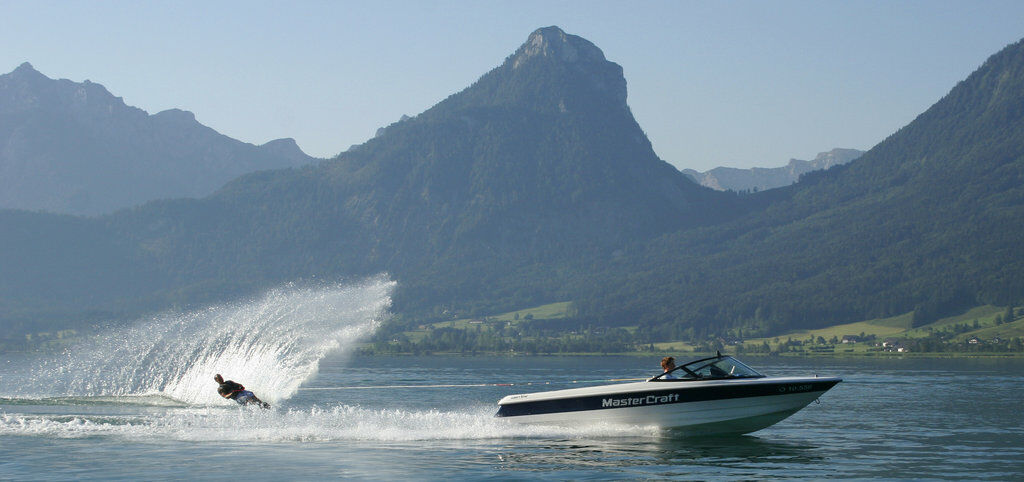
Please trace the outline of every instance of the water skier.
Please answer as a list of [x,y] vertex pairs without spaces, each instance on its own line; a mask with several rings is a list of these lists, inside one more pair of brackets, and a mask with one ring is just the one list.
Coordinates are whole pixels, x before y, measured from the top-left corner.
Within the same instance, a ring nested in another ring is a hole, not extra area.
[[244,386],[231,380],[225,381],[220,374],[216,374],[214,380],[219,384],[218,393],[225,398],[234,400],[241,405],[254,404],[262,408],[270,408],[269,404],[257,398],[253,392],[246,390]]

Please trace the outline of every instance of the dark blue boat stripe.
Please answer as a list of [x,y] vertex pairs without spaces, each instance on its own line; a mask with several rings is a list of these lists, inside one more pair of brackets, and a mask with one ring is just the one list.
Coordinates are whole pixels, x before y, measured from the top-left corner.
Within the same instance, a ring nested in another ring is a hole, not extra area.
[[[496,416],[506,417],[592,410],[599,410],[645,406],[651,406],[714,400],[780,395],[820,391],[825,392],[840,381],[833,379],[829,380],[734,385],[730,384],[704,387],[677,388],[673,389],[580,397],[573,398],[512,403],[500,406]],[[664,383],[687,383],[685,382],[660,382]]]

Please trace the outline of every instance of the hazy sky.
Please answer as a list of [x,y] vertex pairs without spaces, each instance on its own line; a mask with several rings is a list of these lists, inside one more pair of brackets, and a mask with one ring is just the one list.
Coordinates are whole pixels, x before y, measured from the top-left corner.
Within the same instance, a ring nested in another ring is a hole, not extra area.
[[1024,37],[1024,1],[609,1],[245,1],[0,1],[0,72],[9,72],[26,60],[48,77],[99,82],[130,104],[152,113],[175,107],[194,112],[200,122],[228,136],[256,144],[292,136],[308,154],[328,158],[372,137],[377,128],[422,111],[472,83],[515,51],[535,28],[553,25],[592,41],[625,70],[631,109],[661,157],[681,168],[780,166],[792,158],[808,159],[833,147],[868,149],[924,111],[999,49]]

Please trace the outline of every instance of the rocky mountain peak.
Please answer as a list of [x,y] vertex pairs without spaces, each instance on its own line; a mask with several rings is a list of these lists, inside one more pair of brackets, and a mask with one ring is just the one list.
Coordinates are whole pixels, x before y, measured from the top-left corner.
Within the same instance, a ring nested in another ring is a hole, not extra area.
[[172,108],[159,112],[152,117],[155,119],[168,122],[184,124],[191,124],[197,122],[194,113],[189,111],[176,108]]
[[626,80],[621,66],[606,59],[602,51],[591,42],[578,36],[567,34],[559,28],[553,26],[535,30],[520,47],[499,66],[486,74],[470,87],[446,100],[427,113],[426,117],[468,108],[511,106],[537,111],[594,115],[628,115]]
[[836,148],[829,151],[819,153],[812,161],[791,159],[786,166],[770,168],[764,168],[756,167],[748,169],[725,167],[718,167],[704,172],[700,172],[690,169],[683,170],[684,174],[703,186],[717,190],[750,191],[766,190],[789,185],[798,181],[801,175],[809,172],[821,170],[848,163],[860,157],[865,152],[855,149]]
[[[858,158],[864,154],[864,151],[853,149],[836,148],[829,151],[818,153],[814,160],[810,161],[811,165],[814,170],[831,168],[831,167],[848,163]],[[790,164],[800,161],[795,159],[791,159]]]
[[6,74],[0,75],[0,96],[6,97],[15,96],[23,96],[45,88],[54,82],[54,81],[33,68],[31,64],[24,62],[12,72]]
[[260,149],[274,156],[285,159],[296,160],[295,165],[307,163],[310,161],[309,156],[304,153],[293,138],[283,138],[270,141],[260,146]]
[[110,118],[115,112],[130,115],[139,115],[143,112],[125,106],[122,99],[114,96],[101,85],[87,80],[79,83],[65,79],[55,80],[38,71],[29,62],[24,62],[12,72],[0,76],[0,111],[6,115],[46,112],[50,114],[61,112],[65,115],[73,115],[83,119]]
[[542,57],[568,63],[584,62],[602,62],[606,60],[602,51],[592,43],[578,36],[567,34],[556,26],[552,26],[535,30],[528,38],[527,42],[519,49],[513,58],[512,63],[513,68],[519,68],[523,63],[535,58]]
[[29,62],[24,62],[9,74],[12,78],[28,80],[37,79],[48,79],[45,75],[36,70]]

